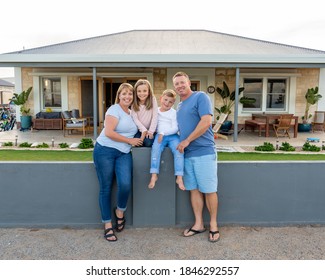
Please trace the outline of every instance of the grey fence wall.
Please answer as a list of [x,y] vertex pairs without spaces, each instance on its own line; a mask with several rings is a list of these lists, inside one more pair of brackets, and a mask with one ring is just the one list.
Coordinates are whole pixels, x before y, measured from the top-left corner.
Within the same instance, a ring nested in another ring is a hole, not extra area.
[[[219,162],[218,166],[219,186],[218,190],[219,200],[219,209],[218,220],[221,225],[266,225],[325,224],[325,162]],[[98,183],[93,163],[67,162],[0,162],[0,227],[60,227],[64,226],[73,227],[96,227],[101,225],[98,205]],[[173,174],[173,158],[169,148],[163,153],[160,173],[158,182],[153,190],[149,190],[147,186],[149,181],[150,149],[146,148],[135,148],[133,152],[134,161],[133,190],[129,200],[126,216],[128,225],[136,227],[158,227],[191,224],[194,219],[190,205],[188,192],[180,191],[175,183],[175,178]],[[208,223],[208,214],[205,208],[204,218]],[[115,190],[112,197],[115,204]]]

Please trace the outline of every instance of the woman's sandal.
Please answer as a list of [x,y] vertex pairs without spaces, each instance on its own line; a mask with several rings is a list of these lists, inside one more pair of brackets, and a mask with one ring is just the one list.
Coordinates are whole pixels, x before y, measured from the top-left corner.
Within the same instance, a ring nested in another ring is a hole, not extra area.
[[[114,209],[114,213],[116,221],[116,226],[115,228],[117,232],[121,232],[124,229],[125,225],[126,222],[125,217],[121,218],[118,217],[116,213],[117,207]],[[121,223],[118,222],[120,221]]]
[[[108,228],[104,230],[104,237],[107,241],[112,242],[118,241],[117,240],[117,238],[115,234],[114,235],[114,231],[113,228]],[[115,239],[107,239],[111,237],[115,237]],[[108,232],[112,231],[112,233],[110,233]]]

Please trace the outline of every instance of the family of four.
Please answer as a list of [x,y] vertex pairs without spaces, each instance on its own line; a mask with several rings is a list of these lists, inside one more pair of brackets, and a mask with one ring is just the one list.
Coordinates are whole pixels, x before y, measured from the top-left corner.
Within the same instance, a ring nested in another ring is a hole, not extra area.
[[[169,89],[164,91],[161,97],[159,108],[150,83],[146,80],[139,79],[134,87],[127,83],[121,84],[117,92],[115,104],[108,108],[105,117],[104,127],[97,139],[93,155],[100,188],[99,195],[99,203],[104,230],[104,236],[106,240],[111,242],[118,241],[115,232],[123,231],[126,221],[124,215],[132,185],[132,161],[131,148],[139,146],[151,147],[151,165],[150,169],[151,177],[148,187],[153,190],[158,179],[161,154],[165,147],[169,147],[173,153],[176,182],[180,189],[190,191],[190,199],[195,219],[194,224],[183,232],[184,237],[189,237],[206,231],[203,219],[203,210],[205,202],[210,215],[209,234],[208,240],[216,243],[220,238],[217,222],[218,199],[217,192],[217,156],[211,124],[213,114],[210,98],[203,92],[199,91],[195,92],[191,90],[191,82],[188,75],[183,72],[178,72],[173,77],[173,84],[176,91]],[[111,193],[114,177],[116,178],[117,188],[117,205],[113,210],[114,217],[116,222],[114,228],[112,221]],[[179,96],[181,101],[178,105],[177,111],[172,108],[176,99],[176,92]]]

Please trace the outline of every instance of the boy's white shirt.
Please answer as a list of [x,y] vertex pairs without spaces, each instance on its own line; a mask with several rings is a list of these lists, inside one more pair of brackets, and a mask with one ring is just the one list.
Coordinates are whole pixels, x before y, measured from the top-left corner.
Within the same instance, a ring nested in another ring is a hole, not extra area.
[[176,134],[178,131],[178,125],[177,121],[176,110],[172,108],[167,111],[162,112],[160,109],[162,107],[159,107],[158,110],[158,118],[157,133],[163,135],[169,135]]

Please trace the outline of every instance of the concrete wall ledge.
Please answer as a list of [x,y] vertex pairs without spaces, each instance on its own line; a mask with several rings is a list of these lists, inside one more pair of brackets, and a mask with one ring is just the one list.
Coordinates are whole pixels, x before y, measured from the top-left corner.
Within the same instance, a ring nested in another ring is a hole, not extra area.
[[[218,163],[219,185],[219,225],[283,226],[288,225],[311,224],[325,224],[325,162],[318,161],[234,162],[226,162]],[[94,166],[92,162],[0,162],[0,227],[101,227],[100,215],[98,204],[98,183]],[[179,190],[175,184],[175,178],[173,174],[173,156],[168,148],[163,154],[159,179],[155,189],[149,190],[147,186],[149,181],[150,149],[146,148],[135,148],[133,152],[134,162],[134,175],[133,190],[129,200],[127,214],[127,225],[137,227],[157,227],[190,225],[193,221],[193,216],[189,201],[189,194]],[[205,208],[205,221],[208,222],[208,216]],[[116,191],[113,195],[114,202]]]

